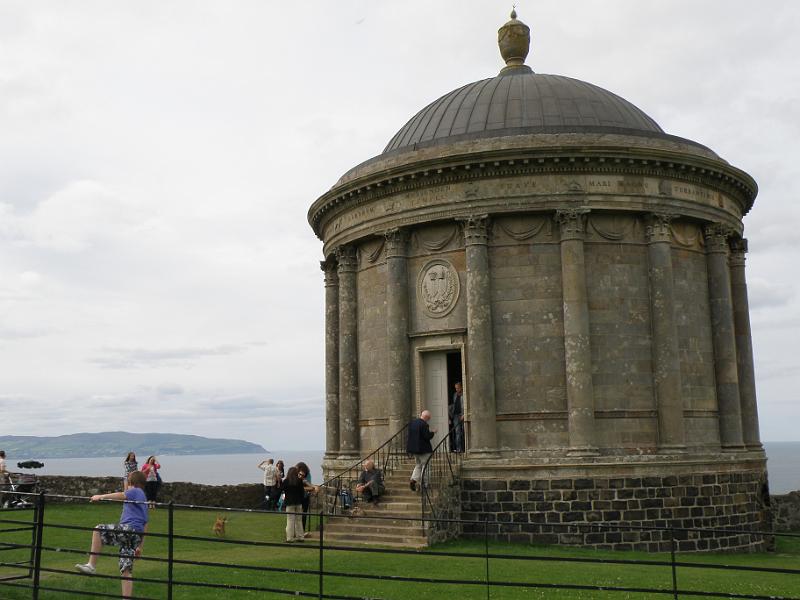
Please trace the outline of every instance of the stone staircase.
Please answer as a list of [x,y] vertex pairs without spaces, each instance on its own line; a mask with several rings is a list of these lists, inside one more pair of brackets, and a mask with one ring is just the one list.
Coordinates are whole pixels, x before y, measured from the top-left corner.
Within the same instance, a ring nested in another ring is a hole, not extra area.
[[[355,504],[356,508],[349,511],[347,515],[330,517],[325,526],[324,533],[324,543],[332,545],[371,545],[394,548],[411,549],[421,549],[428,546],[427,537],[421,521],[407,520],[415,518],[420,519],[422,514],[420,493],[411,491],[409,487],[409,479],[414,466],[414,460],[405,460],[395,471],[384,477],[386,490],[378,506],[358,500]],[[318,540],[320,532],[312,532],[309,537]]]

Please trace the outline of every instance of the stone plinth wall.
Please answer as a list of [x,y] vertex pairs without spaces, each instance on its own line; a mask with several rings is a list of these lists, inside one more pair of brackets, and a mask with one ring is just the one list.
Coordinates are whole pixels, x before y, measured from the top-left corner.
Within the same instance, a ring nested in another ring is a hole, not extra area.
[[[645,477],[483,480],[465,479],[462,486],[462,519],[474,520],[475,524],[463,524],[465,537],[483,537],[485,525],[481,521],[487,518],[501,522],[488,525],[488,533],[493,539],[533,543],[589,546],[601,549],[656,551],[670,551],[670,531],[624,530],[591,530],[590,524],[654,527],[755,529],[761,531],[770,531],[769,498],[764,496],[766,488],[759,472],[745,472]],[[678,551],[765,550],[769,548],[772,540],[756,535],[674,531]]]
[[784,532],[800,532],[800,491],[795,491],[787,494],[771,496],[771,504],[773,512],[773,521],[775,531]]
[[[240,508],[258,508],[262,500],[263,488],[262,484],[218,485],[207,485],[184,482],[164,482],[161,487],[158,500],[162,502],[173,501],[178,504],[188,504],[206,506]],[[96,494],[110,493],[122,490],[121,478],[114,477],[39,476],[40,489],[50,494],[86,497]]]

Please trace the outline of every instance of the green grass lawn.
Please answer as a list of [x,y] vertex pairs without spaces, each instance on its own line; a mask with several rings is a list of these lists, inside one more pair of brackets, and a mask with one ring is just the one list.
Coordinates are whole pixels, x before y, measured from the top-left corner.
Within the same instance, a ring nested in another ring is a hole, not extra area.
[[[285,517],[279,514],[230,513],[226,541],[174,540],[175,560],[242,565],[231,568],[178,564],[174,565],[175,582],[202,582],[314,593],[319,591],[319,575],[302,573],[319,569],[319,546],[312,541],[296,545],[282,544]],[[486,559],[466,556],[484,552],[482,541],[458,541],[436,546],[431,554],[410,553],[405,555],[325,550],[324,571],[332,573],[351,573],[366,576],[361,578],[324,575],[324,593],[396,600],[486,599]],[[602,552],[585,549],[498,543],[490,543],[489,552],[522,558],[539,557],[547,560],[490,559],[488,567],[491,581],[671,589],[671,569],[667,566],[622,565],[580,563],[573,559],[598,558],[667,562],[670,555],[633,552]],[[74,563],[86,561],[91,532],[48,526],[55,524],[90,528],[99,523],[115,523],[121,510],[117,503],[73,506],[48,505],[43,545],[52,549],[43,552],[42,567],[61,572],[42,572],[41,586],[80,591],[120,594],[115,548],[98,560],[98,576],[85,576],[74,571]],[[678,589],[745,594],[800,597],[800,575],[762,573],[678,567]],[[766,554],[681,554],[678,561],[696,564],[720,564],[793,569],[800,569],[800,539],[779,538],[778,552]],[[667,594],[567,590],[491,586],[490,599],[621,599],[672,598]],[[167,557],[167,539],[151,536],[145,541],[144,558],[136,562],[134,595],[166,599],[165,585],[141,580],[167,578],[167,564],[147,559]],[[177,600],[190,599],[288,598],[289,593],[211,589],[177,585],[172,596]],[[187,537],[210,537],[215,512],[176,509],[174,520],[175,533]],[[369,580],[370,575],[474,581],[476,585]],[[151,533],[167,532],[167,509],[151,511]],[[0,599],[30,599],[31,590],[0,586]],[[0,562],[26,560],[29,550],[0,551]],[[30,533],[0,533],[0,542],[30,543]],[[41,591],[42,600],[78,598],[83,596],[62,591]],[[0,518],[31,520],[29,512],[0,512]],[[233,540],[244,542],[267,542],[275,546],[232,544]],[[0,578],[20,570],[0,566]],[[1,531],[15,526],[0,522]]]

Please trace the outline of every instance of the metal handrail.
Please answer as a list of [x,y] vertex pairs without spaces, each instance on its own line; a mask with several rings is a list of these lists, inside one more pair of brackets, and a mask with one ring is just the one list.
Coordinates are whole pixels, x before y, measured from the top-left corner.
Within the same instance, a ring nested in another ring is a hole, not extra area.
[[423,466],[421,504],[422,518],[426,519],[426,504],[429,509],[430,518],[435,519],[438,501],[444,488],[455,484],[458,480],[460,473],[463,452],[454,452],[448,451],[448,443],[454,436],[455,430],[462,424],[455,424],[433,450]]
[[393,472],[400,461],[400,457],[407,454],[406,445],[408,423],[376,449],[367,455],[360,458],[354,463],[323,482],[321,487],[325,496],[325,503],[326,513],[330,515],[337,514],[337,510],[343,510],[339,503],[340,494],[343,489],[349,489],[360,474],[363,469],[363,465],[367,460],[372,459],[385,476]]

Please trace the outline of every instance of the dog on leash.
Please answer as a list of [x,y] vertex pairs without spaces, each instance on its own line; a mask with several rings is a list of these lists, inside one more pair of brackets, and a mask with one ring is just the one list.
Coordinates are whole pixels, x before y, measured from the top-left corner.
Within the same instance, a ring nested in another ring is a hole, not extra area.
[[226,523],[228,522],[228,518],[217,515],[214,523],[212,529],[213,533],[218,537],[225,537],[226,531]]

